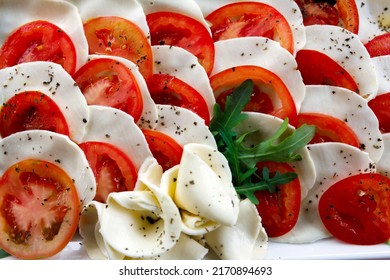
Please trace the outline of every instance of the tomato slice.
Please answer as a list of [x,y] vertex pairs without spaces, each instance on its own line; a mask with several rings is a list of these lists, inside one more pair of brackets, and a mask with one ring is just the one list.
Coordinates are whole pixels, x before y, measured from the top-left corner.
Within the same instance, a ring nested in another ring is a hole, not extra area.
[[306,85],[326,85],[337,86],[345,88],[358,93],[359,89],[356,83],[350,74],[342,67],[336,62],[328,56],[318,51],[312,50],[299,50],[296,56],[296,60],[300,71],[302,75],[303,81]]
[[120,17],[110,16],[105,17],[98,17],[88,20],[84,25],[84,30],[89,46],[89,54],[102,54],[113,55],[125,58],[131,61],[137,65],[141,73],[147,82],[151,79],[153,72],[153,68],[152,49],[149,40],[143,32],[137,25],[130,21]]
[[389,112],[390,104],[390,93],[385,93],[387,94],[378,95],[373,99],[368,102],[369,107],[372,109],[378,120],[379,124],[379,129],[380,129],[382,133],[389,133],[390,131],[390,110]]
[[195,19],[178,13],[170,12],[157,12],[146,15],[146,17],[150,31],[152,45],[168,45],[182,47],[197,57],[200,63],[204,68],[207,74],[210,75],[214,64],[214,60],[215,52],[214,43],[208,29],[201,23]]
[[[215,94],[217,103],[223,107],[227,96],[232,93],[235,88],[248,79],[252,79],[254,83],[254,92],[250,101],[244,110],[265,113],[276,116],[282,119],[289,118],[289,123],[295,126],[297,122],[297,113],[294,101],[288,89],[282,80],[277,75],[270,71],[261,67],[253,66],[240,66],[222,71],[210,77],[210,84]],[[278,103],[271,100],[278,99]]]
[[79,144],[80,148],[83,150],[95,176],[97,188],[94,200],[105,203],[108,195],[112,192],[119,192],[128,190],[130,191],[134,189],[137,178],[137,171],[134,165],[127,155],[111,144],[103,142],[90,141]]
[[183,149],[174,139],[167,135],[161,132],[153,130],[143,130],[146,140],[152,153],[154,157],[157,161],[162,167],[164,171],[169,169],[174,166],[180,163],[181,157],[183,153]]
[[156,104],[163,104],[176,106],[188,109],[199,115],[200,117],[204,119],[206,124],[208,124],[210,120],[210,114],[205,100],[200,93],[188,84],[176,77],[166,74],[154,74],[152,81],[149,85],[149,90],[152,98]]
[[6,102],[3,105],[0,112],[0,133],[3,138],[17,132],[34,129],[47,130],[69,136],[69,128],[66,119],[57,105],[49,96],[37,91],[26,91],[15,95]]
[[0,247],[15,257],[25,259],[38,259],[50,257],[61,251],[69,242],[77,230],[79,215],[79,197],[73,181],[64,171],[57,166],[46,161],[34,160],[24,160],[8,168],[0,180]]
[[298,127],[306,123],[307,124],[316,126],[316,132],[310,144],[316,143],[327,142],[340,142],[351,145],[355,147],[360,148],[360,143],[354,131],[343,121],[334,117],[328,115],[317,113],[299,113],[298,116]]
[[141,92],[136,79],[129,68],[125,65],[117,60],[108,58],[98,58],[88,62],[77,71],[73,77],[86,98],[89,105],[100,105],[112,107],[123,111],[131,115],[136,122],[140,119],[143,109],[143,100]]
[[288,22],[282,14],[278,10],[271,6],[264,3],[250,2],[239,2],[225,5],[209,14],[206,19],[211,25],[212,36],[215,41],[240,37],[253,36],[262,36],[280,42],[281,46],[288,50],[290,53],[294,53],[294,42],[291,28]]
[[390,179],[382,175],[366,173],[352,176],[337,182],[324,192],[320,198],[318,208],[321,219],[328,231],[336,238],[348,243],[363,245],[370,245],[382,243],[388,241],[390,237]]
[[[287,184],[284,184],[277,187],[277,191],[273,193],[265,190],[256,192],[255,195],[259,202],[256,206],[259,213],[262,219],[262,223],[269,237],[277,237],[285,234],[293,228],[297,222],[299,214],[301,202],[301,186],[298,178],[297,178]],[[293,168],[288,163],[265,162],[257,163],[257,168],[261,171],[265,167],[269,169],[271,176],[277,172],[282,174],[288,172],[294,172]]]
[[55,25],[46,21],[38,20],[26,24],[20,27],[8,36],[0,50],[0,69],[16,65],[24,62],[41,61],[48,61],[60,64],[71,75],[76,71],[76,49],[70,37],[65,32]]
[[386,34],[379,35],[375,37],[371,40],[365,44],[365,46],[371,57],[375,57],[387,55],[390,55],[390,33],[384,33]]

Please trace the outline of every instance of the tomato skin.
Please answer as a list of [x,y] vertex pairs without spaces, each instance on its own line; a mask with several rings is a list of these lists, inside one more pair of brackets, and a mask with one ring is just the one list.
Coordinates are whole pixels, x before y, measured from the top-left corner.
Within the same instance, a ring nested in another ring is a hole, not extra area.
[[379,35],[374,38],[365,44],[365,46],[371,57],[376,57],[381,56],[390,55],[390,33],[384,33],[386,34]]
[[69,128],[66,119],[57,105],[51,98],[44,94],[37,91],[26,91],[15,95],[6,102],[2,107],[0,113],[0,136],[5,137],[17,132],[34,129],[41,129],[63,134],[69,136]]
[[262,36],[280,42],[281,46],[288,50],[290,53],[294,53],[294,45],[292,32],[288,22],[280,12],[271,6],[263,3],[249,2],[236,3],[228,4],[218,9],[207,15],[206,20],[211,23],[211,30],[214,41],[224,40],[233,38],[251,36]]
[[120,150],[114,146],[108,143],[92,141],[79,144],[80,147],[84,152],[96,178],[97,188],[94,200],[105,203],[108,195],[112,192],[130,191],[134,189],[137,178],[137,171],[131,160]]
[[390,237],[390,180],[389,178],[379,174],[366,173],[352,176],[337,182],[322,194],[319,201],[319,213],[322,221],[330,233],[336,238],[348,243],[363,245],[372,245],[382,243],[388,241]]
[[79,215],[79,197],[75,186],[71,178],[61,169],[55,165],[48,162],[36,160],[24,160],[8,168],[0,180],[0,247],[15,257],[23,259],[38,259],[51,257],[61,251],[69,242],[77,230]]
[[76,49],[70,37],[58,27],[50,22],[38,20],[26,24],[20,27],[8,36],[0,50],[0,69],[7,67],[16,65],[24,62],[41,61],[48,61],[60,64],[71,75],[76,71]]
[[[262,217],[262,223],[269,237],[276,237],[284,235],[292,229],[297,222],[299,214],[301,202],[301,188],[298,177],[292,181],[290,183],[278,186],[278,190],[274,193],[265,190],[263,191],[257,191],[255,194],[260,203],[256,206],[260,216]],[[262,162],[257,165],[258,170],[262,170],[266,166],[269,170],[270,174],[277,172],[283,173],[295,171],[286,163]]]
[[389,133],[390,131],[390,110],[389,112],[390,104],[390,93],[386,93],[386,94],[379,95],[377,96],[373,99],[368,102],[369,107],[371,108],[378,119],[379,123],[379,128],[382,133]]
[[164,104],[176,106],[188,109],[199,115],[200,117],[204,119],[207,125],[210,121],[210,113],[207,105],[204,99],[199,92],[189,85],[178,78],[170,75],[164,74],[154,74],[152,81],[149,85],[149,90],[152,98],[156,104]]
[[131,61],[137,65],[141,73],[147,82],[151,79],[153,72],[153,68],[152,49],[147,37],[137,25],[130,21],[123,18],[112,16],[108,16],[106,17],[98,17],[88,20],[84,25],[85,34],[88,42],[90,54],[104,54],[117,56],[125,58]]
[[214,64],[215,48],[211,35],[203,24],[192,18],[178,13],[170,12],[156,12],[147,15],[146,17],[149,28],[150,28],[151,40],[151,45],[168,45],[180,47],[185,49],[197,57],[199,62],[204,68],[207,74],[210,75]]
[[167,135],[161,132],[152,130],[143,130],[146,140],[153,155],[156,159],[158,163],[162,166],[163,170],[165,171],[176,165],[180,163],[181,157],[183,153],[183,149],[174,139]]
[[112,107],[123,111],[131,115],[136,122],[140,119],[143,109],[143,100],[141,92],[136,79],[129,68],[125,65],[117,60],[108,58],[98,58],[88,62],[79,69],[73,76],[74,79],[87,100],[88,105],[100,105]]

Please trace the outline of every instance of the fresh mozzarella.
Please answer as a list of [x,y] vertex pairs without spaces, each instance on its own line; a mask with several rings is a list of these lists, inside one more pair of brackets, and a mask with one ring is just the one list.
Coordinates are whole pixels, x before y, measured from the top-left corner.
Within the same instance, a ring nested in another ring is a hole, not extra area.
[[383,134],[382,138],[383,140],[384,152],[379,162],[376,163],[377,171],[382,174],[386,176],[390,176],[390,133],[385,133],[387,134]]
[[89,106],[90,118],[87,127],[86,132],[80,142],[86,142],[93,141],[109,143],[121,150],[132,162],[137,170],[139,170],[146,159],[152,156],[152,154],[149,148],[146,140],[140,128],[136,124],[131,116],[120,110],[105,106],[98,106],[93,105]]
[[198,61],[197,57],[182,48],[173,46],[152,46],[154,61],[154,74],[167,74],[176,77],[185,82],[200,93],[208,106],[210,116],[212,116],[215,102],[213,91],[210,85],[208,76],[204,69]]
[[69,128],[70,138],[78,143],[83,135],[89,119],[88,108],[85,98],[71,77],[60,65],[50,62],[44,62],[38,61],[36,62],[29,62],[6,68],[0,70],[0,78],[1,92],[0,101],[4,104],[16,94],[22,93],[26,91],[37,91],[46,95],[56,103],[66,120]]
[[276,74],[284,83],[288,89],[295,103],[298,112],[305,93],[305,88],[301,74],[297,68],[297,64],[293,55],[283,48],[276,42],[266,38],[260,37],[245,37],[219,41],[215,43],[215,62],[211,77],[216,74],[224,70],[239,66],[252,65],[264,68]]
[[[244,144],[249,146],[257,144],[268,139],[275,134],[275,133],[282,124],[283,120],[273,116],[265,114],[250,112],[246,112],[247,115],[247,119],[240,123],[238,127],[234,129],[240,135],[248,134],[246,138]],[[303,160],[292,162],[290,165],[298,176],[301,187],[301,194],[302,200],[306,195],[313,185],[315,180],[315,167],[306,148],[301,148],[298,152]],[[295,128],[289,126],[286,132],[286,137],[294,132]],[[256,133],[250,133],[250,132],[256,131]]]
[[56,165],[67,173],[69,177],[73,180],[78,192],[81,205],[85,205],[92,201],[96,192],[96,184],[94,175],[82,150],[68,137],[61,134],[43,130],[32,130],[15,133],[0,140],[0,175],[3,175],[10,165],[11,166],[23,160],[32,159],[47,161]]
[[365,43],[377,36],[385,33],[390,31],[390,13],[389,4],[388,0],[378,0],[372,1],[360,0],[356,0],[356,4],[358,9],[359,17],[359,29],[358,34],[361,40]]
[[373,57],[372,60],[373,63],[376,71],[376,75],[378,80],[378,90],[377,95],[385,94],[390,92],[390,55],[385,55],[383,56]]
[[36,20],[45,20],[50,22],[62,29],[71,39],[75,47],[77,57],[76,70],[82,66],[86,62],[88,53],[88,44],[84,34],[83,25],[77,8],[73,5],[65,1],[39,0],[40,1],[30,0],[5,0],[0,2],[0,9],[1,13],[0,20],[0,44],[1,46],[11,32],[23,25]]
[[302,104],[300,113],[319,113],[332,116],[345,122],[354,132],[360,142],[362,150],[366,151],[374,162],[376,162],[381,158],[383,151],[382,135],[379,129],[379,125],[378,120],[372,110],[368,105],[367,101],[359,95],[351,91],[340,87],[324,86],[307,86],[306,96]]
[[280,237],[270,239],[277,242],[302,243],[314,242],[321,239],[326,238],[331,236],[322,223],[321,219],[318,212],[318,204],[322,194],[331,186],[338,181],[355,174],[367,173],[375,171],[375,166],[367,153],[349,145],[334,142],[330,143],[324,143],[308,145],[308,150],[316,168],[316,180],[314,185],[306,197],[302,202],[300,212],[297,223],[291,231]]
[[313,25],[306,27],[306,38],[307,40],[304,49],[318,51],[328,56],[336,62],[350,74],[358,86],[359,94],[368,100],[374,98],[377,93],[378,87],[378,82],[376,76],[375,68],[372,62],[369,54],[365,47],[356,34],[354,34],[347,30],[340,27],[328,25]]

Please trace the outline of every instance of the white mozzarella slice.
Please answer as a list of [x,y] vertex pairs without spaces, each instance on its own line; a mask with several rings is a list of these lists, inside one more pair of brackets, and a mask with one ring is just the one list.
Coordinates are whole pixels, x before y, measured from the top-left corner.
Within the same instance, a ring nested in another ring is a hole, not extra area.
[[0,2],[0,9],[1,13],[0,20],[0,45],[2,45],[9,34],[21,26],[27,23],[38,20],[45,20],[54,24],[64,31],[71,39],[75,46],[77,57],[76,70],[82,66],[86,62],[88,53],[88,44],[84,34],[83,25],[77,8],[72,4],[65,1],[39,0],[41,1],[29,0],[5,0]]
[[263,259],[266,255],[268,244],[268,237],[262,225],[260,216],[254,204],[247,199],[240,201],[238,219],[236,224],[232,226],[221,226],[217,229],[204,235],[205,240],[207,244],[215,253],[218,258],[225,260],[240,260]]
[[378,120],[365,99],[356,93],[346,89],[338,87],[326,86],[307,86],[306,96],[302,104],[300,113],[319,113],[332,116],[345,122],[355,133],[361,145],[361,149],[367,152],[372,160],[376,162],[381,158],[383,151],[382,135],[379,129],[379,125]]
[[341,66],[349,73],[356,83],[359,90],[359,94],[368,100],[374,98],[377,93],[378,87],[378,82],[376,76],[375,68],[371,60],[369,53],[357,35],[347,30],[337,26],[325,25],[312,25],[306,27],[306,38],[307,40],[304,49],[318,51],[328,56]]
[[381,158],[376,164],[377,171],[382,174],[390,177],[390,133],[387,133],[382,135],[384,150],[383,154]]
[[356,0],[356,4],[358,9],[359,17],[359,29],[358,34],[361,40],[365,43],[377,36],[385,33],[390,31],[390,13],[389,4],[388,0],[378,0],[372,1],[360,0]]
[[136,24],[143,31],[146,36],[149,36],[149,29],[146,20],[146,18],[141,5],[139,4],[137,0],[110,0],[109,5],[106,0],[96,0],[92,1],[80,0],[67,0],[78,8],[82,21],[85,22],[93,18],[108,16],[115,16],[123,18],[128,20]]
[[239,66],[251,65],[264,68],[277,75],[284,83],[288,89],[295,103],[298,112],[305,93],[305,88],[301,74],[298,70],[296,61],[293,55],[283,48],[277,42],[261,37],[244,37],[242,38],[238,38],[220,41],[215,43],[215,61],[213,70],[210,77],[224,70]]
[[11,166],[23,160],[30,159],[42,160],[54,164],[66,172],[73,181],[77,189],[81,205],[85,205],[92,201],[96,192],[96,184],[94,175],[82,150],[68,137],[60,134],[42,130],[30,130],[16,133],[4,138],[0,142],[0,175],[3,175],[10,165]]
[[196,143],[208,145],[215,148],[217,147],[215,140],[207,125],[205,123],[203,119],[193,112],[187,109],[169,105],[157,105],[158,115],[158,121],[153,129],[163,133],[174,139],[179,145],[183,146],[189,143]]
[[200,93],[208,106],[210,116],[212,116],[215,102],[213,91],[210,85],[208,75],[202,66],[198,61],[197,57],[182,48],[173,46],[152,46],[154,61],[154,74],[167,74],[176,77],[185,82]]
[[[306,37],[303,22],[302,14],[298,6],[294,0],[279,1],[269,0],[254,0],[253,2],[257,2],[266,4],[273,7],[277,10],[282,14],[289,24],[293,35],[294,43],[294,54],[305,45]],[[203,13],[205,17],[215,10],[224,6],[228,4],[240,2],[249,2],[246,0],[221,0],[217,1],[203,0],[195,0],[199,6]]]
[[[257,144],[268,139],[274,135],[283,122],[281,119],[270,115],[252,112],[246,112],[248,117],[235,128],[239,136],[256,130],[256,133],[251,133],[247,135],[244,144],[249,146]],[[306,146],[298,151],[302,159],[298,161],[291,162],[290,165],[298,176],[301,187],[301,194],[302,200],[306,195],[313,185],[315,180],[315,167],[306,148]],[[295,128],[289,125],[285,135],[286,137],[294,132]]]
[[93,106],[89,106],[90,118],[85,134],[81,142],[95,141],[109,143],[121,150],[132,162],[137,170],[139,170],[146,159],[153,156],[152,155],[144,135],[141,130],[136,124],[131,116],[120,110],[104,106]]
[[390,92],[390,55],[387,55],[383,56],[373,57],[372,60],[373,63],[376,71],[376,75],[378,80],[378,90],[377,95],[385,94]]
[[87,102],[72,78],[60,65],[50,62],[38,62],[32,62],[24,63],[11,67],[0,70],[0,80],[1,92],[0,101],[4,104],[16,94],[22,93],[26,91],[37,91],[46,95],[56,103],[66,120],[69,128],[70,138],[75,141],[79,142],[85,131],[86,126],[89,119]]
[[139,88],[142,95],[143,107],[143,111],[141,115],[140,119],[137,123],[139,127],[147,129],[152,129],[157,121],[157,110],[154,102],[150,95],[147,85],[142,75],[139,71],[138,67],[132,62],[127,59],[120,57],[116,56],[100,55],[89,55],[88,58],[89,62],[91,60],[102,58],[114,59],[127,66],[135,77],[137,83]]
[[271,239],[272,241],[294,243],[305,243],[314,242],[321,239],[326,238],[331,236],[322,223],[321,219],[318,212],[318,204],[322,194],[331,186],[338,181],[356,174],[375,172],[375,165],[369,157],[367,153],[356,148],[345,144],[332,142],[334,143],[327,143],[313,144],[308,146],[309,153],[315,164],[317,173],[315,184],[306,197],[302,202],[300,212],[297,223],[290,232],[282,236]]

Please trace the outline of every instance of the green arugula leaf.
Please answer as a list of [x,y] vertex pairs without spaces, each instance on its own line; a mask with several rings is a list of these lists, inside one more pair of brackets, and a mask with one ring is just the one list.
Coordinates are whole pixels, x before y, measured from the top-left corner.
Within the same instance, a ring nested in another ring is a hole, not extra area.
[[0,258],[5,258],[6,257],[11,255],[9,254],[3,250],[1,248],[0,251]]

